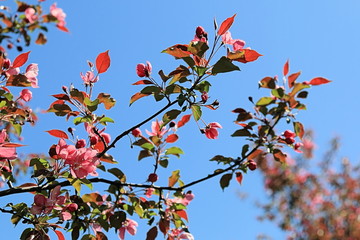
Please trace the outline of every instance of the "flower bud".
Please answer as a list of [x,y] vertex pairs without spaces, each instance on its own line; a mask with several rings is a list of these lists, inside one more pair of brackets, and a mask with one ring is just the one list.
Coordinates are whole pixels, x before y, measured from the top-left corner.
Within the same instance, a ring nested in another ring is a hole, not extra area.
[[134,137],[140,137],[142,134],[140,129],[138,128],[135,129],[131,131],[133,132],[131,132]]

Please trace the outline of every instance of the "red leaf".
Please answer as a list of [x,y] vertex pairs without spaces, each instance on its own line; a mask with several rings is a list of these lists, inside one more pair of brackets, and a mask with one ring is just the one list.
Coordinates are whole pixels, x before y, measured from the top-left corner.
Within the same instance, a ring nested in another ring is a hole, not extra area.
[[51,135],[55,137],[61,138],[68,139],[68,135],[63,131],[59,130],[57,130],[53,129],[55,130],[44,131],[47,132]]
[[96,68],[99,74],[103,73],[107,71],[110,65],[110,58],[108,54],[109,50],[108,51],[101,53],[97,56],[96,61]]
[[191,116],[191,114],[187,115],[184,115],[178,123],[177,126],[179,128],[183,126],[190,120]]
[[136,82],[131,85],[137,85],[150,84],[154,84],[149,80],[140,80]]
[[68,28],[67,28],[64,26],[57,26],[58,29],[65,32],[69,32]]
[[176,213],[178,215],[182,218],[186,220],[187,221],[188,221],[188,217],[186,211],[182,210],[177,210]]
[[325,84],[331,82],[331,81],[325,78],[321,77],[315,77],[317,78],[313,78],[309,83],[311,85],[318,85]]
[[164,235],[165,236],[170,228],[169,224],[170,226],[170,224],[168,220],[162,219],[159,222],[159,228],[160,230]]
[[130,105],[139,99],[143,97],[149,96],[151,94],[145,94],[138,92],[136,93],[131,97],[130,101]]
[[235,52],[236,53],[230,52],[228,54],[228,58],[232,60],[238,61],[244,63],[250,62],[254,61],[258,59],[258,57],[263,56],[254,50],[250,49],[242,49],[242,50]]
[[168,136],[165,141],[168,143],[173,143],[177,141],[179,137],[178,136],[177,134],[172,134]]
[[224,21],[222,23],[220,26],[220,27],[217,33],[219,36],[224,35],[222,34],[226,33],[233,23],[234,21],[234,19],[236,15],[235,13],[232,17],[228,18]]
[[294,85],[296,80],[299,76],[301,74],[300,70],[299,72],[291,74],[288,78],[288,84],[289,88],[292,88]]
[[191,53],[188,50],[187,52],[188,46],[188,45],[177,44],[175,45],[170,47],[162,51],[162,53],[167,53],[175,57],[176,58],[181,58],[190,56]]
[[236,172],[236,179],[239,184],[241,184],[243,179],[243,176],[241,172]]
[[33,187],[37,187],[38,185],[34,183],[27,183],[23,184],[19,186],[17,186],[17,188],[24,189]]
[[288,74],[289,70],[289,61],[288,59],[284,65],[283,70],[283,75],[286,76]]
[[13,63],[12,68],[15,68],[23,66],[27,61],[28,60],[28,56],[30,52],[29,50],[29,52],[20,54],[20,55],[16,57]]
[[249,160],[255,159],[259,154],[263,153],[263,151],[259,149],[256,150],[250,154],[247,158]]
[[8,142],[8,143],[1,144],[2,147],[18,147],[27,146],[25,145],[16,143],[12,143]]
[[54,230],[54,231],[56,234],[58,238],[58,240],[65,240],[65,238],[62,232],[58,231],[59,230]]

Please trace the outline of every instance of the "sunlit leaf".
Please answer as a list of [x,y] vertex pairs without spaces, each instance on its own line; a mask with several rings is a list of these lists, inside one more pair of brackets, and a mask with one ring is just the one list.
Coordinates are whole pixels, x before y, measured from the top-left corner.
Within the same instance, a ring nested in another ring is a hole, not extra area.
[[239,184],[241,184],[243,179],[243,174],[241,172],[237,172],[235,173],[236,175],[236,179]]
[[294,128],[294,130],[297,136],[301,139],[303,138],[305,132],[304,129],[303,124],[299,122],[293,122]]
[[108,53],[109,51],[108,49],[107,51],[99,54],[96,59],[96,68],[99,74],[106,72],[110,66],[110,58]]
[[12,68],[17,68],[22,66],[27,62],[30,51],[29,52],[23,53],[17,56],[14,61],[12,65]]
[[317,78],[312,78],[314,79],[310,80],[309,84],[312,85],[318,85],[325,84],[331,82],[331,81],[325,78],[321,77],[315,77]]
[[195,120],[196,121],[197,121],[201,118],[202,112],[201,107],[197,105],[193,105],[191,106],[192,112],[192,114]]
[[139,99],[150,95],[151,94],[145,94],[138,92],[136,93],[131,97],[130,101],[130,105],[132,104]]
[[286,161],[287,155],[280,150],[278,149],[274,149],[273,151],[273,155],[275,160],[280,162],[282,163],[286,163]]
[[234,21],[235,16],[237,15],[235,13],[232,17],[228,18],[222,22],[218,30],[217,35],[221,36],[222,35],[228,31],[232,25]]
[[180,170],[177,170],[173,171],[171,176],[169,177],[168,184],[169,187],[173,187],[177,182],[180,178]]
[[286,76],[288,74],[289,70],[289,61],[288,59],[284,65],[283,70],[283,75]]
[[169,135],[168,135],[165,141],[168,143],[173,143],[177,141],[179,137],[178,136],[177,134],[171,134]]
[[173,147],[166,149],[165,154],[166,155],[176,155],[174,156],[180,157],[180,154],[184,154],[183,150],[181,148],[177,147]]
[[294,73],[288,76],[288,84],[289,88],[292,88],[294,85],[298,77],[300,76],[301,72],[299,71],[300,72]]
[[167,53],[175,57],[176,58],[180,58],[189,57],[191,53],[188,50],[188,45],[177,44],[175,45],[170,47],[162,51],[162,53]]
[[68,139],[68,136],[64,131],[60,130],[53,129],[53,130],[44,131],[47,132],[51,135],[58,138]]

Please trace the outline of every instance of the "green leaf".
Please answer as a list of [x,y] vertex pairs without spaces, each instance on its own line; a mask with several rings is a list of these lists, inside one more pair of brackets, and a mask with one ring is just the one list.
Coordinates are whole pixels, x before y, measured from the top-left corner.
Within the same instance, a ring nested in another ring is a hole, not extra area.
[[159,162],[160,166],[164,167],[162,168],[167,168],[169,161],[166,159],[161,160]]
[[180,88],[182,87],[176,84],[173,84],[169,85],[167,88],[166,86],[165,93],[167,95],[169,95],[175,93],[181,93],[182,88]]
[[188,57],[184,57],[182,58],[188,65],[188,66],[192,68],[195,64],[194,60],[192,59],[194,58]]
[[212,69],[212,74],[215,75],[219,73],[223,73],[228,72],[239,70],[240,72],[240,68],[237,66],[233,64],[231,60],[224,56],[223,56],[215,64]]
[[275,100],[271,97],[264,97],[260,98],[256,104],[256,106],[265,106],[275,102]]
[[166,155],[176,155],[174,156],[180,157],[180,154],[184,154],[183,150],[181,148],[177,147],[173,147],[166,149],[165,154]]
[[225,174],[221,177],[220,181],[220,185],[223,191],[227,186],[228,188],[230,181],[232,179],[232,175],[230,172],[229,174]]
[[299,98],[305,98],[303,99],[307,98],[308,94],[308,92],[306,91],[301,91],[303,92],[299,92],[297,96]]
[[278,98],[283,98],[284,94],[284,89],[282,88],[276,88],[278,89],[274,89],[271,91],[272,95]]
[[293,122],[294,128],[294,130],[297,136],[301,139],[303,138],[305,130],[304,132],[304,129],[303,124],[299,122]]
[[197,121],[201,118],[202,112],[201,107],[198,105],[192,105],[191,107],[193,116],[196,121]]
[[114,123],[114,120],[112,118],[108,117],[102,117],[99,122],[101,123],[105,123],[109,122]]
[[120,182],[124,183],[125,181],[126,183],[126,176],[120,169],[116,168],[110,168],[112,169],[108,169],[108,172],[112,174],[120,180]]
[[144,158],[151,156],[152,156],[152,153],[148,150],[144,150],[146,149],[142,150],[139,152],[138,161],[139,159],[139,161],[143,159]]
[[163,123],[162,125],[164,126],[165,125],[172,120],[176,119],[177,117],[181,112],[182,111],[174,109],[169,111],[164,114],[162,119]]
[[241,136],[239,137],[246,136],[251,136],[251,135],[250,131],[244,128],[245,129],[240,129],[234,132],[231,136],[233,137],[237,137]]
[[148,86],[144,88],[140,91],[140,93],[145,94],[159,93],[161,90],[161,88],[160,87],[152,86]]
[[177,170],[173,171],[171,176],[169,178],[168,185],[169,187],[173,187],[177,182],[180,178],[180,170]]
[[204,75],[208,68],[199,66],[195,66],[194,69],[195,71],[198,75],[200,77]]

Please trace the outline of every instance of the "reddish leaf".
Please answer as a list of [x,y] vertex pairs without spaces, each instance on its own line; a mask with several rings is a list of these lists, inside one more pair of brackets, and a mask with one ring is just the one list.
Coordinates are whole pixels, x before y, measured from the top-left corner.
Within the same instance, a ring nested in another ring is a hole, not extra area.
[[288,59],[284,65],[283,70],[283,75],[286,76],[288,74],[289,70],[289,61]]
[[146,240],[155,240],[158,234],[158,230],[156,226],[152,227],[147,233],[147,235]]
[[177,126],[179,128],[183,126],[190,120],[191,116],[191,114],[187,115],[184,115],[178,123]]
[[233,23],[236,15],[235,13],[232,17],[228,18],[222,22],[218,31],[217,34],[220,36],[227,32]]
[[54,97],[61,100],[65,100],[69,101],[70,99],[68,95],[64,94],[54,94],[56,95],[51,95]]
[[311,85],[318,85],[325,84],[331,82],[331,81],[325,78],[321,77],[315,77],[317,78],[313,78],[309,83]]
[[177,210],[176,213],[178,215],[182,218],[186,220],[187,221],[188,221],[188,217],[186,211],[184,210]]
[[138,92],[136,93],[131,97],[130,101],[130,105],[139,99],[143,97],[149,96],[151,94],[145,94]]
[[46,43],[47,41],[46,37],[43,33],[39,33],[39,34],[36,41],[34,42],[37,44],[42,45]]
[[303,124],[299,122],[293,122],[294,128],[294,130],[297,136],[301,139],[303,138],[305,132],[304,129]]
[[100,161],[114,164],[115,163],[117,163],[113,158],[111,155],[105,154],[100,158]]
[[96,59],[96,68],[99,74],[106,72],[110,66],[110,58],[108,53],[109,51],[108,49],[107,51],[99,54]]
[[57,26],[58,29],[65,32],[69,32],[68,28],[64,27],[66,26],[59,26],[61,25]]
[[289,88],[292,88],[294,85],[296,80],[299,76],[301,73],[301,71],[299,71],[299,72],[291,74],[288,78],[288,84]]
[[287,155],[280,150],[278,149],[274,149],[273,154],[274,157],[276,161],[280,161],[282,163],[286,163],[286,161]]
[[54,231],[56,234],[58,238],[58,240],[65,240],[65,238],[62,232],[58,231],[59,230],[54,230]]
[[12,143],[8,142],[8,143],[1,144],[1,147],[18,147],[27,146],[25,145],[16,143]]
[[258,57],[263,56],[254,50],[250,49],[243,49],[236,52],[229,52],[227,56],[229,59],[244,63],[250,62],[254,61],[258,59]]
[[164,236],[166,235],[170,227],[170,224],[168,220],[162,219],[159,222],[159,227],[160,231],[164,234]]
[[107,236],[103,233],[98,231],[96,233],[96,240],[108,240]]
[[63,131],[59,130],[55,130],[56,129],[52,130],[44,131],[47,132],[51,135],[55,137],[61,138],[68,139],[68,135]]
[[34,187],[38,187],[38,185],[34,183],[27,183],[23,184],[19,186],[17,186],[17,188],[24,189]]
[[239,184],[241,184],[243,179],[243,176],[241,172],[236,172],[236,179]]
[[191,53],[188,50],[187,52],[188,46],[188,45],[177,44],[175,45],[170,47],[162,51],[162,53],[167,53],[175,57],[176,58],[182,58],[190,56]]
[[263,153],[263,151],[259,149],[256,150],[250,154],[247,158],[249,160],[255,159],[259,154]]
[[177,134],[172,134],[168,136],[165,141],[168,143],[173,143],[177,141],[179,137],[178,136]]
[[131,85],[137,85],[150,84],[154,84],[149,80],[140,80],[136,82]]
[[23,53],[16,57],[12,65],[12,68],[15,68],[23,66],[27,61],[28,60],[28,56],[30,52],[31,51],[24,53]]

